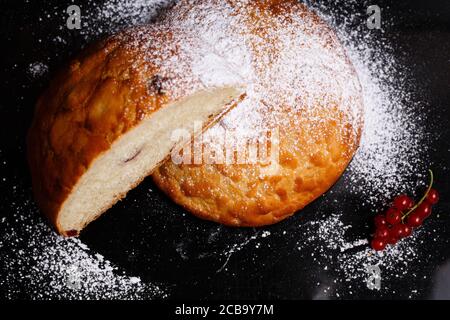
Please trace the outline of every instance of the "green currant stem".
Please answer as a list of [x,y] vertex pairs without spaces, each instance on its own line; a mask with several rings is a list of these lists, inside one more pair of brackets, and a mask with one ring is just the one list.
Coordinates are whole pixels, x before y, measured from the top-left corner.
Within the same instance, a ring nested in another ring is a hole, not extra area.
[[409,211],[402,216],[402,221],[411,213],[420,206],[420,205],[427,197],[431,189],[434,182],[434,177],[433,172],[430,168],[429,170],[430,176],[430,181],[427,190],[424,195],[416,205],[412,207]]

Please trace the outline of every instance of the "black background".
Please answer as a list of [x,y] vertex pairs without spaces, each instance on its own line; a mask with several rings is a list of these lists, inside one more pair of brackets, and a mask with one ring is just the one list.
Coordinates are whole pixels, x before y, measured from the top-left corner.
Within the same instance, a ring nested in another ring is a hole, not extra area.
[[[320,200],[307,207],[302,213],[274,226],[266,228],[272,235],[260,249],[245,247],[231,257],[226,270],[216,272],[224,263],[224,256],[218,257],[213,253],[226,249],[230,243],[243,241],[255,233],[255,229],[231,229],[191,217],[156,190],[149,178],[105,215],[86,229],[80,238],[91,248],[127,271],[145,280],[170,284],[171,297],[195,299],[224,298],[309,299],[314,296],[315,283],[325,275],[306,256],[301,260],[291,257],[303,235],[295,231],[298,225],[313,219]],[[441,193],[441,201],[437,210],[443,217],[437,221],[430,221],[430,229],[437,223],[441,224],[439,242],[424,239],[424,250],[431,252],[430,258],[415,265],[415,272],[426,277],[416,277],[412,279],[407,276],[395,280],[395,292],[376,292],[367,290],[364,283],[355,284],[352,295],[344,295],[339,298],[407,298],[413,288],[418,290],[417,298],[429,298],[434,284],[433,276],[437,267],[450,258],[450,247],[448,243],[450,227],[450,213],[448,176],[450,159],[449,105],[450,101],[450,1],[360,1],[347,4],[358,15],[363,16],[368,4],[378,4],[383,10],[383,17],[391,22],[384,33],[374,31],[374,37],[384,38],[391,43],[399,62],[413,71],[411,79],[417,89],[415,93],[429,107],[428,132],[433,136],[429,159],[437,177],[436,187]],[[10,215],[10,203],[17,200],[11,192],[10,184],[19,185],[31,197],[30,180],[25,157],[25,135],[30,124],[36,99],[55,70],[71,56],[80,51],[87,39],[76,30],[57,30],[65,22],[62,15],[39,21],[49,8],[63,12],[70,1],[1,1],[0,42],[0,63],[1,81],[0,102],[1,158],[7,160],[7,166],[1,166],[1,177],[6,177],[6,182],[0,182],[1,216]],[[44,61],[51,71],[37,82],[27,72],[29,65],[36,61]],[[352,217],[368,234],[369,211]],[[346,199],[348,207],[359,210],[360,199]],[[51,40],[62,33],[68,42],[64,44]],[[341,180],[333,189],[346,190]],[[332,1],[321,1],[328,6],[334,5]],[[27,288],[23,288],[23,298],[27,297]],[[354,24],[365,23],[356,18]],[[325,276],[339,277],[332,272]],[[86,2],[81,7],[90,5]]]

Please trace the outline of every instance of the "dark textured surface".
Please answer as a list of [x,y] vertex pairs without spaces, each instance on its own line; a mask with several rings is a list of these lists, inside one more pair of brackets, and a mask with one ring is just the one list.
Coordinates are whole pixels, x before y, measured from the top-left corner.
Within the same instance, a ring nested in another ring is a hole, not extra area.
[[[83,233],[81,239],[90,247],[130,273],[149,281],[170,284],[171,298],[275,298],[288,299],[313,298],[317,291],[316,283],[325,279],[338,279],[343,276],[338,270],[324,270],[305,250],[300,257],[296,253],[297,244],[306,236],[299,226],[317,218],[318,207],[322,206],[321,214],[328,215],[323,210],[322,199],[317,200],[300,214],[272,227],[261,229],[234,229],[199,220],[187,214],[156,190],[149,178]],[[441,194],[441,201],[435,212],[440,214],[440,218],[430,220],[426,227],[440,233],[433,237],[425,238],[420,245],[429,258],[422,259],[409,269],[411,273],[389,280],[391,290],[378,292],[368,290],[360,280],[354,283],[339,282],[338,286],[353,286],[351,293],[343,288],[341,298],[407,298],[416,289],[415,298],[429,298],[439,286],[449,289],[450,271],[438,267],[450,262],[449,232],[450,228],[449,175],[450,145],[450,4],[442,1],[378,1],[386,18],[392,19],[392,24],[382,36],[393,44],[394,53],[402,64],[409,66],[413,71],[411,80],[418,89],[414,93],[426,105],[430,115],[426,132],[433,136],[429,157],[437,178],[436,186]],[[2,121],[0,139],[1,159],[7,163],[0,166],[0,216],[8,216],[15,200],[10,186],[17,185],[31,197],[29,175],[25,158],[25,135],[30,123],[36,97],[43,88],[51,75],[68,57],[79,51],[85,40],[77,31],[57,31],[66,22],[58,16],[40,23],[39,18],[47,9],[56,6],[63,12],[67,5],[62,1],[32,1],[25,3],[2,0],[0,4],[3,16],[0,22],[0,35],[2,42],[0,69],[2,77],[1,88],[0,117]],[[361,200],[347,195],[344,178],[333,189],[333,194],[325,197],[344,201],[348,212],[361,210]],[[216,253],[230,251],[230,244],[249,241],[256,232],[260,235],[263,230],[270,231],[271,236],[267,238],[258,237],[261,247],[245,246],[230,255],[226,268],[222,268],[229,256]],[[350,242],[369,232],[370,211],[362,211],[357,215],[351,215],[351,224],[362,227],[357,234],[348,234]],[[29,63],[42,61],[49,66],[50,74],[37,81],[27,73]],[[360,15],[368,5],[364,0],[352,7]],[[67,43],[54,42],[52,38],[64,32]],[[449,292],[441,292],[439,297],[449,296]],[[332,201],[327,201],[330,211]],[[332,6],[332,1],[323,1]]]

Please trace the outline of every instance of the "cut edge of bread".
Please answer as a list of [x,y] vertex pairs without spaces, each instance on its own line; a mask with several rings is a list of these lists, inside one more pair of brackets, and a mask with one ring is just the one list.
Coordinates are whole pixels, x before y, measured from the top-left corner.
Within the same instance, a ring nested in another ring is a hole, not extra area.
[[65,236],[77,236],[84,227],[99,217],[136,186],[167,158],[173,148],[179,143],[186,143],[182,141],[173,141],[172,134],[176,129],[184,129],[191,130],[194,123],[201,122],[205,127],[215,121],[232,107],[234,101],[244,94],[243,88],[235,87],[221,87],[197,92],[176,102],[170,103],[145,119],[138,125],[131,129],[112,144],[111,148],[96,158],[74,186],[70,194],[62,204],[56,218],[55,224],[58,232]]

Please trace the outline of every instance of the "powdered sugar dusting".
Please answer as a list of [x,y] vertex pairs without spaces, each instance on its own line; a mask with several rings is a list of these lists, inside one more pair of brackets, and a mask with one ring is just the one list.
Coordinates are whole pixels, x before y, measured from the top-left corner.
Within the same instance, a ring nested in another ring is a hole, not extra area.
[[[420,123],[421,119],[415,118],[408,110],[414,102],[409,100],[406,93],[395,89],[382,78],[392,76],[384,73],[383,69],[368,70],[361,62],[357,62],[356,67],[365,92],[365,127],[362,139],[362,145],[350,168],[352,180],[351,184],[355,192],[363,193],[368,198],[372,205],[378,205],[391,199],[395,194],[415,190],[417,185],[409,183],[411,175],[419,173],[417,181],[426,181],[426,176],[419,175],[424,169],[425,160],[423,156],[426,152],[426,146],[423,142],[423,130]],[[402,77],[396,76],[397,85],[401,86]],[[383,58],[380,63],[386,63],[387,56]],[[360,183],[363,178],[365,183]],[[378,73],[382,73],[374,77]]]
[[141,25],[151,22],[154,19],[163,11],[175,3],[175,0],[109,0],[102,2],[96,2],[91,0],[89,8],[85,15],[83,27],[80,31],[89,41],[93,36],[104,35],[109,35],[125,27]]
[[[382,252],[375,252],[368,246],[368,242],[366,238],[350,241],[347,234],[353,229],[352,224],[345,224],[342,220],[342,213],[336,213],[330,217],[310,222],[302,226],[305,232],[310,235],[306,240],[298,245],[297,249],[301,251],[307,248],[313,248],[315,262],[320,265],[324,265],[329,269],[335,270],[342,275],[336,279],[340,283],[359,283],[365,287],[368,278],[367,269],[368,266],[377,266],[380,268],[382,277],[384,282],[380,290],[384,292],[390,292],[389,279],[405,276],[413,265],[419,258],[418,245],[423,234],[422,230],[416,230],[412,236],[402,240],[394,246],[389,246]],[[334,296],[345,295],[347,296],[352,294],[350,288],[342,287],[334,291]]]
[[[301,15],[295,10],[286,9],[282,18],[258,12],[260,8],[251,1],[236,1],[233,6],[221,1],[194,2],[197,10],[191,10],[189,18],[181,10],[184,21],[179,18],[173,18],[187,30],[195,25],[191,32],[206,35],[200,37],[202,44],[195,43],[195,51],[189,51],[195,61],[201,61],[201,68],[194,61],[194,75],[202,79],[202,84],[219,85],[225,79],[233,79],[245,86],[246,97],[217,124],[203,135],[204,143],[216,147],[225,131],[232,136],[235,144],[261,137],[261,133],[279,127],[303,126],[302,118],[308,118],[312,129],[329,119],[335,119],[337,113],[326,108],[332,105],[337,107],[343,119],[336,119],[343,138],[348,127],[353,130],[353,141],[348,142],[356,144],[362,116],[360,96],[360,85],[352,67],[349,63],[344,50],[327,26],[318,22],[315,15],[305,11]],[[320,130],[311,129],[314,134],[304,136],[303,145],[312,145],[321,134]],[[197,48],[206,45],[208,54],[203,55]],[[255,14],[265,15],[265,19],[257,20],[251,17]],[[182,33],[182,42],[190,37]],[[195,60],[199,54],[201,59]]]
[[48,72],[48,66],[44,64],[41,62],[36,62],[29,65],[29,74],[34,78],[38,78],[42,76],[46,73]]
[[[142,282],[138,277],[128,276],[102,256],[93,252],[79,240],[74,238],[69,239],[58,236],[41,218],[37,211],[29,200],[25,200],[19,204],[15,204],[15,213],[12,217],[4,218],[1,222],[2,234],[0,240],[1,255],[0,264],[3,274],[0,278],[0,284],[9,299],[26,297],[30,299],[49,299],[57,297],[64,299],[140,299],[163,298],[168,295],[164,288],[157,285]],[[23,197],[14,190],[16,199]],[[21,292],[22,288],[27,288],[25,292]]]
[[[388,44],[377,40],[364,23],[354,28],[346,17],[356,12],[343,12],[339,5],[335,8],[312,5],[327,22],[335,27],[341,40],[345,45],[357,73],[363,89],[365,112],[364,118],[365,124],[360,148],[349,168],[350,186],[353,192],[364,195],[369,205],[377,205],[384,204],[396,194],[407,191],[410,193],[426,180],[426,166],[427,143],[423,143],[426,137],[423,127],[423,122],[426,112],[418,116],[418,111],[422,110],[420,101],[416,101],[412,99],[410,88],[406,85],[408,74],[407,68],[402,65],[398,65],[394,57],[389,53],[391,49]],[[344,22],[338,24],[339,19]],[[390,23],[384,21],[385,26]]]

